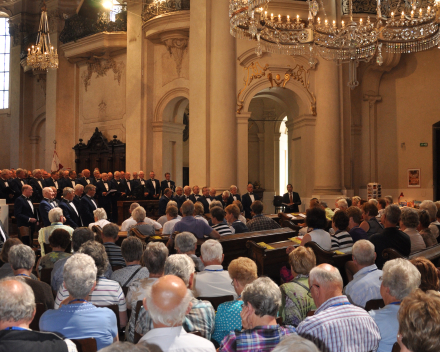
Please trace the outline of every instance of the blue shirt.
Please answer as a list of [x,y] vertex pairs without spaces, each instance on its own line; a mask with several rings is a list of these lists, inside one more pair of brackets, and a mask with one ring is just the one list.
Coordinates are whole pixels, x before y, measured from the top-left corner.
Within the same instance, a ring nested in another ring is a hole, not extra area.
[[184,216],[180,221],[175,224],[173,231],[183,232],[187,231],[192,233],[198,238],[202,238],[206,235],[209,235],[213,230],[204,220],[196,219],[192,216]]
[[397,318],[400,305],[388,304],[384,308],[377,310],[373,310],[369,312],[370,316],[372,317],[379,328],[381,338],[377,352],[390,352],[392,349],[394,343],[397,342],[397,334],[399,329],[398,316]]
[[242,330],[242,322],[240,314],[241,314],[243,301],[239,300],[236,300],[223,303],[218,306],[217,311],[215,318],[215,329],[212,338],[219,343],[221,343],[224,337],[234,330]]
[[379,270],[375,264],[363,268],[353,275],[353,280],[344,288],[344,293],[352,303],[360,307],[365,308],[366,303],[370,300],[382,299],[380,292],[380,288],[381,284],[380,278],[383,274],[382,270]]
[[66,338],[71,339],[95,338],[97,343],[98,350],[110,345],[113,343],[113,339],[117,336],[118,332],[116,316],[112,310],[102,307],[97,307],[89,303],[70,304],[61,306],[58,310],[48,310],[41,316],[39,324],[40,331],[53,332],[57,332],[61,334]]

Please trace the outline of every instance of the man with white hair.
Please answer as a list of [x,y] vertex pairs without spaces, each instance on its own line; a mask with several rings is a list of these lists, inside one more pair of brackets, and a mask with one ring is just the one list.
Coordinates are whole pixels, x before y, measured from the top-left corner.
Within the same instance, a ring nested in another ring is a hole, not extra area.
[[181,195],[178,199],[177,204],[178,202],[178,208],[180,211],[182,204],[188,200],[190,200],[191,192],[191,187],[187,186],[186,185],[183,189],[183,195]]
[[386,262],[383,268],[382,284],[380,290],[385,306],[385,307],[379,310],[373,310],[368,313],[373,318],[379,329],[381,338],[377,352],[388,352],[392,350],[394,345],[397,341],[397,336],[399,329],[398,315],[401,301],[407,296],[419,288],[421,281],[421,274],[417,268],[409,261],[405,259],[400,258]]
[[74,196],[73,200],[72,200],[77,210],[79,211],[81,206],[81,199],[84,193],[84,187],[83,185],[78,183],[78,184],[75,185],[74,190]]
[[336,209],[334,211],[335,213],[340,210],[345,211],[348,209],[348,204],[345,198],[342,197],[342,198],[337,199],[335,203]]
[[232,205],[232,202],[237,200],[241,202],[241,198],[240,194],[237,193],[238,189],[236,185],[231,185],[229,190],[232,199],[231,203]]
[[101,229],[105,226],[110,223],[107,219],[107,214],[104,208],[99,208],[93,211],[94,219],[95,222],[89,224],[88,228],[92,229],[93,226],[96,225],[101,227]]
[[[136,219],[135,221],[131,215],[130,218],[126,219],[122,224],[121,227],[121,231],[128,231],[129,228],[137,224]],[[162,228],[162,225],[158,222],[147,217],[142,221],[154,227],[155,230],[158,230]],[[132,203],[130,206],[129,211],[130,215],[133,211],[133,210],[140,206],[138,203]]]
[[49,238],[53,231],[60,228],[65,230],[72,236],[74,229],[69,226],[63,224],[65,219],[63,215],[63,210],[57,207],[50,210],[48,216],[49,222],[49,226],[40,229],[38,233],[38,241],[40,245],[41,249],[41,256],[45,255],[44,247],[44,243],[49,244]]
[[294,326],[279,326],[276,321],[277,316],[281,305],[281,292],[279,287],[269,277],[261,277],[246,286],[242,292],[243,306],[241,316],[243,331],[231,331],[223,340],[218,352],[231,352],[247,350],[258,351],[271,351],[286,335],[296,333]]
[[218,200],[222,203],[222,207],[224,208],[231,204],[232,204],[233,200],[229,191],[226,190],[222,192],[221,196]]
[[[73,228],[74,229],[81,226],[82,224],[80,217],[79,211],[73,201],[74,197],[74,189],[69,187],[65,187],[63,191],[63,198],[59,204],[59,207],[63,210],[63,214],[65,218],[65,224]],[[78,185],[81,187],[83,185]]]
[[154,284],[148,288],[148,293],[143,302],[144,308],[148,310],[153,322],[154,329],[149,331],[139,342],[146,345],[154,351],[205,352],[215,352],[215,347],[210,341],[201,337],[187,333],[182,326],[186,315],[191,311],[191,299],[192,297],[183,280],[173,275],[168,275],[161,278]]
[[29,327],[34,318],[36,311],[35,297],[31,288],[22,278],[10,278],[8,277],[0,281],[0,348],[4,351],[37,352],[77,352],[76,345],[70,340],[62,338],[55,334],[29,330]]
[[228,271],[223,270],[222,264],[224,257],[222,245],[218,241],[210,239],[204,242],[201,247],[201,259],[205,267],[204,270],[196,275],[194,289],[196,297],[215,297],[231,295],[236,299],[238,298],[234,288],[231,284],[231,280]]
[[350,303],[346,296],[342,295],[343,281],[338,269],[328,264],[322,264],[310,270],[309,281],[310,293],[315,303],[317,309],[314,315],[307,318],[299,324],[297,331],[299,335],[311,340],[321,349],[330,352],[365,351],[376,351],[380,338],[379,330],[373,319],[369,316],[367,312],[361,308],[355,306]]
[[[200,332],[201,336],[209,340],[211,339],[211,336],[214,331],[215,313],[214,309],[211,303],[207,301],[203,301],[192,297],[191,302],[192,306],[190,311],[185,317],[185,319],[182,325],[186,332],[192,332],[196,331]],[[164,275],[174,275],[183,280],[189,291],[192,291],[194,280],[194,263],[187,255],[179,254],[168,256],[165,264]],[[143,336],[149,331],[153,329],[153,322],[148,311],[141,309],[136,327],[136,331]]]
[[190,200],[194,203],[198,201],[202,196],[201,194],[200,196],[200,189],[198,185],[196,185],[192,187],[192,192],[193,192],[189,197]]
[[353,280],[345,287],[344,292],[350,302],[360,307],[365,308],[366,303],[371,300],[381,299],[380,289],[381,283],[380,278],[383,274],[381,270],[378,269],[375,263],[376,258],[375,247],[369,240],[359,240],[354,245],[352,251],[352,257],[356,272],[353,277]]
[[97,348],[100,349],[110,345],[114,342],[118,341],[118,330],[116,317],[111,309],[104,307],[98,307],[87,301],[89,294],[93,292],[96,286],[97,267],[92,257],[86,254],[76,253],[66,261],[63,271],[64,284],[70,294],[69,301],[58,308],[60,309],[46,311],[41,317],[39,322],[40,330],[59,333],[68,338],[75,339],[95,338],[97,344]]
[[54,208],[58,206],[57,205],[54,200],[55,196],[55,195],[51,187],[47,187],[43,188],[43,199],[40,203],[39,208],[39,212],[40,212],[44,227],[49,226],[50,226],[50,222],[48,216],[49,211]]

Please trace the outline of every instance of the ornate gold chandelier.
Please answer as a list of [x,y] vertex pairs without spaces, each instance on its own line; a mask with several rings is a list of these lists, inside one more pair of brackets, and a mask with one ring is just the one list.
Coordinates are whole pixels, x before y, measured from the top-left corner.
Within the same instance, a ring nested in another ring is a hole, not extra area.
[[44,71],[50,69],[57,69],[59,65],[59,61],[58,57],[57,50],[52,47],[50,40],[49,27],[47,15],[47,10],[45,2],[43,4],[37,39],[36,45],[28,49],[27,62],[27,66],[31,67],[33,70],[37,70]]
[[[357,78],[357,67],[361,61],[369,62],[375,55],[378,66],[383,64],[382,49],[390,53],[411,53],[429,49],[439,44],[440,38],[439,26],[440,8],[440,0],[433,1],[427,0],[405,0],[402,5],[400,0],[393,10],[387,1],[385,5],[381,5],[381,1],[377,0],[376,12],[376,18],[372,20],[368,17],[363,19],[353,20],[352,0],[349,0],[349,14],[347,22],[343,21],[339,24],[328,19],[322,0],[321,9],[324,15],[324,21],[317,17],[320,7],[316,0],[308,0],[308,20],[301,19],[298,14],[293,20],[288,16],[275,15],[269,11],[269,4],[271,0],[230,0],[230,33],[237,38],[257,40],[256,55],[261,56],[264,51],[288,55],[309,56],[309,66],[314,66],[316,62],[315,57],[317,53],[325,60],[333,61],[337,64],[349,63],[349,80],[348,84],[352,89],[359,85]],[[400,16],[394,16],[398,11]]]

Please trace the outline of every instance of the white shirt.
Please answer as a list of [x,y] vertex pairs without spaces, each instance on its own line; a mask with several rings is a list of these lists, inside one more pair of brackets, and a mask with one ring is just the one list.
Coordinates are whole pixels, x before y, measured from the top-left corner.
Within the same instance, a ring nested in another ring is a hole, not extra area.
[[102,228],[106,225],[111,223],[109,221],[105,219],[101,219],[94,223],[90,223],[89,226],[89,227],[91,230],[93,226],[96,225],[100,226]]
[[76,208],[73,202],[70,202],[69,204],[75,211],[78,216],[79,216],[78,210]]
[[211,205],[212,200],[210,198],[206,198],[206,199],[209,205],[210,203]]
[[232,279],[230,277],[228,271],[223,270],[222,265],[210,265],[205,267],[205,270],[199,273],[194,276],[195,280],[194,289],[195,293],[195,297],[216,297],[220,296],[233,295],[235,300],[238,298],[237,294],[231,284]]
[[33,213],[34,213],[34,209],[33,204],[31,200],[27,200],[27,201],[31,208]]
[[58,189],[58,183],[55,179],[54,181],[53,179],[55,187]]
[[212,342],[206,339],[186,332],[181,325],[176,327],[158,328],[151,330],[144,335],[139,342],[139,344],[143,344],[147,346],[151,352],[215,352],[216,350]]
[[252,203],[253,201],[254,203],[255,199],[254,195],[249,193],[249,195],[251,199]]
[[[128,231],[129,228],[137,224],[136,220],[134,220],[131,216],[130,218],[124,221],[121,226],[121,231]],[[144,220],[145,223],[152,225],[155,229],[156,230],[158,230],[162,228],[162,225],[156,221],[153,220],[147,217]]]
[[85,196],[89,197],[90,201],[91,200],[95,207],[95,209],[97,209],[97,205],[92,197],[91,197],[87,195]]
[[155,189],[156,189],[156,183],[154,179],[151,179],[151,181]]
[[128,181],[126,181],[126,183],[130,191],[131,191],[131,183]]
[[174,232],[174,228],[175,224],[181,220],[182,219],[180,219],[176,217],[177,218],[175,218],[171,220],[166,222],[163,227],[163,231],[162,234],[165,235],[169,235],[173,233]]
[[140,183],[143,185],[145,185],[145,180],[144,179],[140,179]]
[[43,189],[44,188],[40,180],[37,181],[41,188]]
[[3,238],[3,243],[6,242],[6,236],[4,232],[3,231],[2,227],[0,225],[0,233]]

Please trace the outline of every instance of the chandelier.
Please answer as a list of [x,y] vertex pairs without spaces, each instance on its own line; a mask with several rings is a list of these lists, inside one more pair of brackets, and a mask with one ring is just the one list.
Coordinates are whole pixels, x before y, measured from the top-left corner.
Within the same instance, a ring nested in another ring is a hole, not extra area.
[[33,70],[37,70],[44,71],[50,69],[57,69],[59,64],[57,50],[52,47],[50,41],[49,27],[47,15],[47,11],[45,1],[43,4],[37,39],[36,45],[28,49],[27,62],[27,66],[31,67]]
[[[349,14],[347,22],[343,21],[339,24],[328,19],[322,0],[321,7],[324,17],[323,21],[317,16],[320,7],[316,0],[308,0],[308,16],[307,21],[302,19],[297,14],[296,19],[292,19],[288,16],[275,15],[270,12],[268,7],[270,0],[230,0],[230,8],[229,13],[231,34],[236,38],[256,40],[256,56],[261,56],[264,51],[278,54],[304,56],[308,55],[311,68],[316,64],[315,55],[319,54],[325,60],[333,61],[339,65],[345,63],[349,63],[349,80],[348,85],[352,90],[359,85],[357,78],[357,68],[360,61],[369,62],[374,56],[378,65],[383,65],[382,49],[390,53],[411,53],[429,49],[439,44],[440,38],[439,26],[440,10],[440,0],[434,2],[427,0],[406,0],[402,6],[400,0],[393,11],[387,0],[385,6],[378,0],[376,4],[376,18],[372,20],[368,17],[363,19],[353,20],[352,0],[349,0]],[[393,14],[399,12],[399,18]]]

